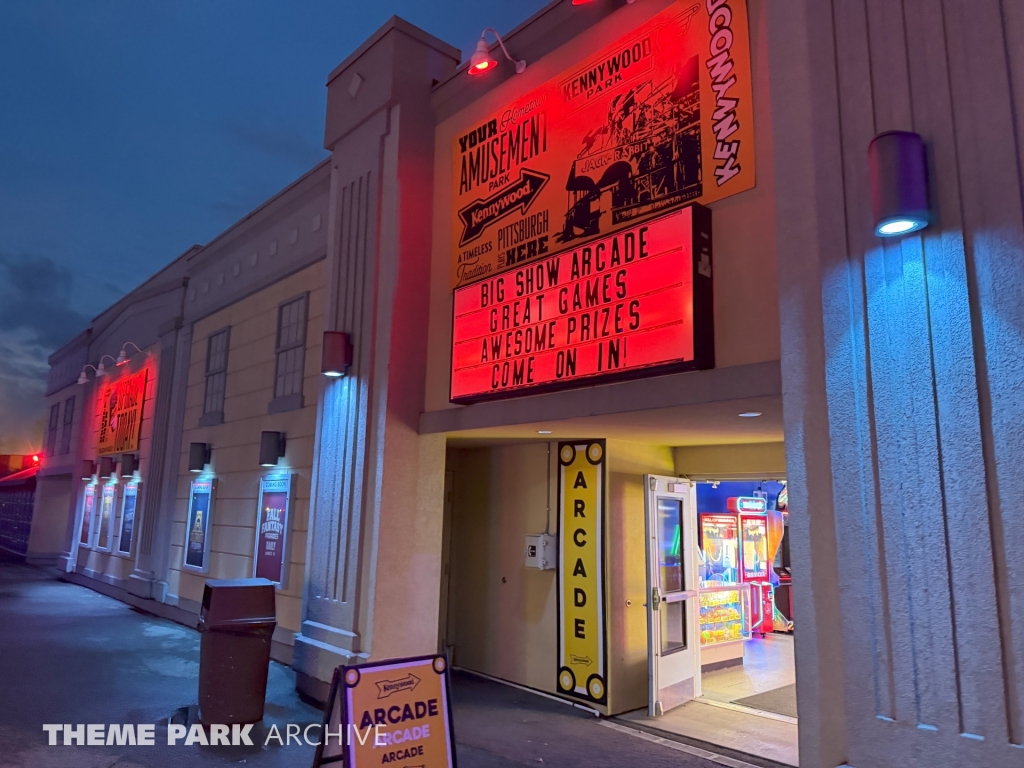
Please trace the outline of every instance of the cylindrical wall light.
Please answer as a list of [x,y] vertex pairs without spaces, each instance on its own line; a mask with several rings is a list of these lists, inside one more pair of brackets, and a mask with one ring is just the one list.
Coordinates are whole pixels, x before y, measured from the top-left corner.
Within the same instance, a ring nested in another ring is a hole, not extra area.
[[353,352],[350,337],[348,333],[337,331],[324,331],[323,336],[321,374],[330,377],[344,376],[352,362]]
[[112,477],[115,473],[115,461],[113,456],[105,456],[100,458],[99,465],[98,476],[105,479]]
[[138,466],[138,457],[134,454],[123,454],[121,457],[121,461],[120,474],[122,478],[132,478]]
[[868,147],[875,234],[880,237],[890,237],[904,235],[924,228],[930,223],[931,217],[928,198],[927,156],[923,140],[919,134],[906,131],[889,131],[876,136]]
[[265,467],[277,466],[279,459],[285,455],[286,441],[284,434],[280,432],[272,431],[262,431],[261,436],[259,458],[259,465]]
[[188,468],[190,472],[198,473],[203,471],[210,461],[212,452],[209,444],[205,443],[192,442],[189,448],[189,461]]

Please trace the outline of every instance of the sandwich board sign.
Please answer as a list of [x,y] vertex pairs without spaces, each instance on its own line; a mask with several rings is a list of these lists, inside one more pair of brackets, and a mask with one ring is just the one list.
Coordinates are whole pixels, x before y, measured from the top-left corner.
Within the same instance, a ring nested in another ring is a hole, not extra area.
[[431,655],[348,666],[339,666],[334,673],[313,768],[338,764],[351,768],[377,768],[384,765],[399,768],[456,768],[456,759],[449,693],[448,665],[445,655]]

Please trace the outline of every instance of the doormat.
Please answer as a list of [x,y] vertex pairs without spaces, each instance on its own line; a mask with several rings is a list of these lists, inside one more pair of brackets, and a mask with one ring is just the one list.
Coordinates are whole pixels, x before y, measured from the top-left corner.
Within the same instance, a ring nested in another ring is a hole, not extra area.
[[735,700],[731,703],[739,705],[796,718],[797,714],[796,691],[795,683],[744,698]]

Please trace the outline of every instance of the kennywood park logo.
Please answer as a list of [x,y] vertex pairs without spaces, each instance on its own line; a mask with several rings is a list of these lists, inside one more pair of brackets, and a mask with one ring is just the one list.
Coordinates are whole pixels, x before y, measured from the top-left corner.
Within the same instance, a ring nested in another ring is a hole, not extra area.
[[525,214],[549,180],[548,175],[527,169],[521,169],[519,179],[485,200],[479,198],[460,210],[458,214],[464,225],[459,246],[468,244],[479,237],[486,228],[517,210],[521,214]]

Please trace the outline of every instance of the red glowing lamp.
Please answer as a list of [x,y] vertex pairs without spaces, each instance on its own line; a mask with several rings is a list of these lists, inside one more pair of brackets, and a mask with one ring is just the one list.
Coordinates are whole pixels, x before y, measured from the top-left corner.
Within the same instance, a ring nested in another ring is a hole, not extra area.
[[475,52],[471,55],[469,70],[469,75],[478,74],[491,69],[497,65],[497,61],[490,55],[487,43],[483,36],[478,40]]
[[40,456],[38,454],[34,454],[32,457],[32,461],[34,464],[38,464],[40,460]]
[[485,34],[489,31],[493,34],[506,58],[515,65],[516,74],[522,73],[526,67],[526,60],[514,60],[510,55],[499,35],[493,28],[486,28],[477,42],[476,48],[469,61],[468,74],[477,75],[495,68],[499,62],[491,56]]

